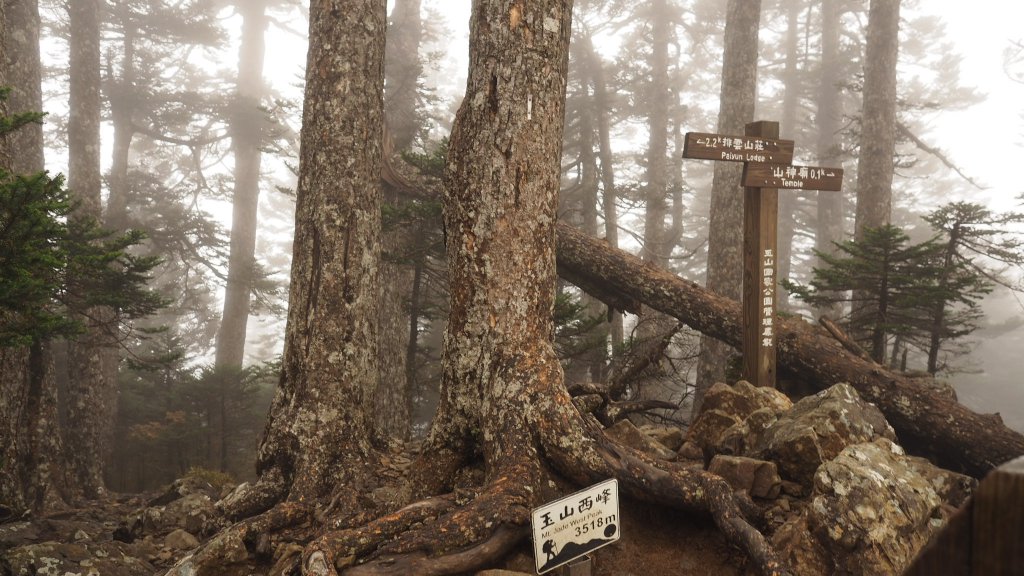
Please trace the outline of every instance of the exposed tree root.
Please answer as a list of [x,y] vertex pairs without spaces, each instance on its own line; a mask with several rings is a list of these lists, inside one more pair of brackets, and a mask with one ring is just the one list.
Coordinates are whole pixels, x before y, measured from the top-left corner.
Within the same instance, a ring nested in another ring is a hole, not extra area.
[[503,525],[498,527],[490,537],[471,548],[444,556],[431,558],[421,554],[410,554],[392,558],[385,557],[370,563],[355,567],[345,572],[345,576],[402,576],[412,574],[431,576],[460,573],[470,571],[505,555],[528,534],[528,528],[524,526],[515,526]]
[[761,575],[788,575],[788,569],[765,538],[751,523],[761,521],[762,512],[744,493],[736,493],[723,479],[706,471],[655,460],[635,450],[618,444],[606,437],[593,419],[574,417],[566,418],[563,410],[560,419],[548,414],[549,421],[562,423],[561,427],[542,427],[541,441],[545,454],[559,471],[581,484],[589,484],[611,477],[617,478],[628,495],[690,511],[709,513],[728,540],[746,553]]
[[336,574],[335,570],[343,568],[353,563],[356,558],[365,556],[400,534],[409,530],[414,526],[425,523],[450,510],[456,504],[453,496],[441,496],[420,501],[407,506],[396,512],[373,521],[362,527],[352,529],[333,531],[321,536],[305,547],[303,564],[304,570],[310,574]]
[[[460,573],[480,567],[499,558],[526,535],[530,511],[534,498],[531,483],[522,482],[522,467],[514,465],[506,468],[507,472],[488,484],[482,492],[461,506],[452,495],[423,500],[358,528],[327,533],[306,546],[302,565],[304,573],[317,576],[414,574],[423,575]],[[355,566],[356,559],[368,557],[371,561]]]

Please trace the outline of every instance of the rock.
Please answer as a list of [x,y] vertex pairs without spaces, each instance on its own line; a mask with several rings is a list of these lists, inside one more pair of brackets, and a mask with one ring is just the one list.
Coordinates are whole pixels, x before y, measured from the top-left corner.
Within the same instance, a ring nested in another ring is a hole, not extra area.
[[731,427],[743,423],[740,419],[721,410],[714,409],[710,410],[702,410],[701,414],[688,430],[687,441],[693,443],[700,448],[702,452],[713,453],[723,433]]
[[492,569],[480,571],[475,573],[475,576],[531,576],[530,574],[522,572],[509,570],[497,569]]
[[0,552],[12,548],[24,545],[36,543],[45,538],[41,538],[39,527],[34,523],[25,521],[0,524]]
[[677,453],[679,458],[689,460],[703,460],[703,454],[700,447],[695,443],[691,441],[686,441],[679,449]]
[[847,384],[838,384],[819,393],[801,400],[763,431],[754,447],[746,455],[777,462],[782,478],[796,482],[809,489],[816,471],[821,464],[832,459],[848,446],[871,441],[877,438],[895,439],[895,434],[877,407],[861,399],[855,390]]
[[684,434],[680,428],[673,426],[661,426],[650,424],[646,424],[639,427],[642,432],[652,439],[658,442],[670,450],[674,451],[678,451],[684,442]]
[[216,515],[212,499],[206,493],[192,493],[170,503],[163,508],[162,517],[162,524],[164,529],[182,528],[191,533],[199,533],[206,521]]
[[901,574],[941,525],[938,519],[942,500],[929,483],[905,457],[901,448],[884,437],[871,442],[848,446],[833,460],[822,465],[815,475],[811,502],[800,518],[776,535],[776,542],[796,567],[798,557],[812,565],[820,547],[829,564],[827,570],[800,574],[827,573],[874,576]]
[[734,489],[746,491],[750,496],[765,499],[774,499],[779,496],[781,489],[781,482],[775,463],[738,456],[716,455],[711,461],[708,471],[720,476],[728,482]]
[[643,452],[662,460],[675,461],[676,453],[650,438],[628,420],[621,420],[604,431],[608,436],[622,444]]
[[759,433],[776,419],[778,415],[792,408],[792,402],[782,393],[771,388],[757,387],[742,380],[731,386],[718,382],[707,391],[700,415],[689,429],[687,439],[694,442],[708,456],[720,453],[744,456],[748,446],[754,445],[750,434]]
[[712,410],[719,410],[735,417],[740,420],[747,418],[750,414],[762,408],[770,408],[776,413],[785,412],[791,408],[792,402],[782,393],[774,389],[766,387],[757,387],[746,381],[740,380],[732,386],[722,383],[716,383],[707,391],[702,406],[702,412]]
[[778,415],[772,408],[766,407],[754,411],[742,422],[734,425],[722,432],[717,443],[711,448],[714,453],[730,455],[744,455],[759,443],[764,431],[778,420]]
[[794,576],[819,576],[832,573],[832,568],[825,549],[822,545],[811,533],[807,525],[807,515],[801,515],[776,530],[772,538],[772,543],[776,551],[789,566]]
[[978,482],[975,478],[940,468],[924,458],[907,456],[906,459],[916,472],[926,479],[944,503],[955,508],[962,506],[968,497],[972,495],[977,487]]
[[167,535],[164,540],[164,546],[173,550],[189,550],[198,546],[199,542],[197,538],[190,533],[182,529],[176,529]]
[[131,555],[111,542],[101,545],[94,543],[62,543],[50,541],[16,548],[6,551],[0,560],[9,574],[18,575],[38,574],[43,575],[56,575],[149,576],[155,573],[156,569],[152,564]]
[[217,495],[220,491],[220,487],[216,487],[208,481],[192,474],[178,479],[165,489],[163,493],[147,503],[149,507],[165,505],[191,494],[203,493],[209,496]]

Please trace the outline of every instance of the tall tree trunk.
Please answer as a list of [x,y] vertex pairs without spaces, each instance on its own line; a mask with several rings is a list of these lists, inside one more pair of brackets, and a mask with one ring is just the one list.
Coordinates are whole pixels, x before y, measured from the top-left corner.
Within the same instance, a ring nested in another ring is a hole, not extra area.
[[[374,398],[374,425],[377,436],[405,439],[409,436],[411,423],[411,394],[409,374],[407,366],[410,342],[410,302],[414,286],[416,270],[405,259],[405,254],[412,248],[409,240],[416,234],[407,223],[392,223],[382,236],[381,278],[378,329],[378,357],[380,379]],[[399,206],[398,195],[387,194],[387,202],[392,206]]]
[[[860,150],[857,168],[855,238],[862,241],[866,229],[880,227],[890,222],[891,214],[896,128],[896,68],[897,64],[900,0],[871,0],[869,12],[865,52],[863,56],[864,82],[862,93],[863,102],[861,117]],[[853,295],[851,317],[884,315],[886,311],[866,309],[865,298],[856,290]],[[876,327],[871,335],[873,357],[878,361],[884,361],[886,344],[884,328]]]
[[[581,229],[594,238],[599,235],[598,222],[599,171],[595,149],[595,129],[592,110],[584,110],[580,116],[580,130],[581,200],[582,204],[581,215]],[[592,328],[587,344],[588,348],[582,358],[591,382],[603,382],[605,378],[608,340],[608,323],[600,323]],[[584,313],[591,318],[598,318],[606,315],[605,306],[596,298],[584,293],[581,300],[584,306]],[[588,104],[593,106],[594,98],[585,98]]]
[[668,67],[668,48],[670,40],[670,23],[665,0],[655,0],[650,6],[652,56],[650,61],[651,77],[648,88],[650,97],[648,116],[649,139],[646,155],[646,178],[645,197],[646,203],[643,247],[641,252],[644,260],[667,268],[671,248],[666,242],[667,193],[668,189],[667,151],[669,100]]
[[265,15],[266,0],[245,0],[237,5],[242,18],[242,29],[238,60],[238,75],[231,124],[232,150],[235,162],[231,236],[227,279],[221,324],[217,335],[215,365],[240,369],[243,364],[250,299],[256,271],[255,253],[260,185],[261,147],[265,119],[260,107],[264,92],[263,77],[265,46],[265,33],[268,21]]
[[421,16],[421,0],[396,0],[391,15],[386,49],[387,53],[386,70],[387,75],[386,110],[387,120],[395,150],[404,151],[409,149],[422,126],[419,110],[419,84],[423,69],[419,53],[423,32]]
[[373,399],[378,380],[377,333],[380,246],[384,36],[386,17],[385,0],[313,0],[310,6],[310,28],[289,307],[281,376],[257,459],[258,484],[223,507],[230,518],[248,517],[284,499],[308,503],[329,495],[335,486],[348,486],[342,505],[354,509],[372,457],[371,439]]
[[[106,493],[102,470],[111,446],[116,398],[116,380],[110,377],[110,331],[109,312],[95,308],[86,313],[86,332],[69,343],[69,398],[65,441],[68,451],[69,467],[82,494],[87,498],[97,498]],[[100,126],[100,0],[83,0],[69,3],[71,37],[70,60],[69,176],[67,185],[79,203],[76,217],[101,220]]]
[[[378,353],[380,361],[380,380],[375,398],[375,430],[378,435],[404,439],[409,436],[411,423],[411,378],[415,371],[409,367],[410,346],[415,347],[410,330],[413,320],[409,317],[416,270],[406,261],[405,254],[415,248],[412,239],[416,233],[409,224],[402,222],[390,223],[382,238],[381,284],[381,300],[378,339]],[[385,109],[387,127],[383,153],[387,156],[410,148],[422,125],[419,109],[419,87],[422,71],[419,49],[422,36],[421,0],[398,0],[392,10],[387,37],[385,70],[386,74]],[[407,201],[385,187],[385,203],[400,214]]]
[[861,117],[860,153],[858,160],[856,196],[857,200],[855,234],[857,240],[863,239],[864,228],[877,228],[890,222],[896,133],[896,72],[899,38],[899,20],[900,0],[872,0],[870,5],[864,63],[863,107]]
[[[59,506],[63,501],[64,482],[59,472],[63,467],[61,438],[58,427],[56,387],[52,356],[46,343],[37,342],[25,347],[0,348],[0,440],[0,502],[18,512],[29,510],[38,512]],[[0,85],[12,87],[4,113],[42,112],[40,50],[40,20],[37,0],[6,0],[0,4]],[[0,142],[0,166],[12,174],[31,174],[44,170],[42,125],[30,124],[5,137],[6,142]]]
[[[0,60],[6,68],[7,75],[3,83],[12,89],[7,102],[8,113],[42,112],[42,97],[40,51],[40,21],[38,0],[3,0],[7,22],[5,55]],[[8,136],[11,159],[9,170],[15,174],[29,174],[41,171],[44,167],[43,129],[41,124],[29,124]]]
[[[840,128],[841,108],[839,36],[840,30],[840,12],[837,0],[823,0],[821,7],[821,51],[820,82],[817,95],[817,133],[816,154],[820,166],[837,167],[841,164],[835,139]],[[815,249],[823,254],[834,255],[837,251],[835,244],[843,240],[843,195],[820,193],[816,195],[817,209],[817,226],[815,236]],[[841,304],[824,305],[817,310],[817,315],[837,319],[842,315]],[[822,267],[825,263],[819,258],[814,266]]]
[[122,70],[119,78],[110,78],[108,84],[111,118],[113,128],[111,166],[108,180],[109,192],[105,222],[107,226],[115,230],[125,230],[128,226],[129,187],[128,178],[130,150],[135,134],[133,122],[135,104],[138,97],[136,86],[135,53],[138,31],[129,3],[121,3],[116,14],[121,20],[122,36]]
[[[760,0],[728,0],[718,132],[725,134],[743,134],[745,124],[753,121],[756,93]],[[741,295],[743,261],[742,256],[743,198],[740,182],[742,166],[738,163],[715,162],[710,213],[707,280],[706,287],[713,292],[738,301]],[[731,354],[729,345],[705,336],[701,340],[693,408],[693,414],[699,413],[704,394],[711,385],[725,379],[725,370]]]
[[[931,324],[929,328],[929,341],[927,357],[927,372],[934,375],[938,370],[938,360],[942,342],[947,330],[946,323],[946,308],[950,303],[945,297],[935,303],[931,313]],[[938,288],[941,294],[948,293],[951,276],[955,271],[954,261],[958,244],[961,240],[962,231],[959,224],[954,224],[949,231],[949,235],[943,257],[943,273],[938,280]]]
[[66,498],[67,480],[62,473],[62,445],[56,418],[57,399],[52,357],[45,343],[37,342],[25,348],[0,348],[0,395],[4,400],[0,405],[0,457],[4,463],[0,470],[0,503],[18,513],[27,510],[39,512],[62,506]]
[[[785,88],[782,105],[781,122],[782,137],[797,140],[796,134],[799,132],[797,124],[797,112],[800,102],[799,96],[803,90],[798,69],[799,65],[799,19],[800,3],[796,0],[786,0],[783,4],[786,15],[787,28],[785,40],[785,68],[783,74]],[[777,226],[777,246],[778,254],[777,263],[779,284],[776,293],[776,302],[778,310],[785,311],[789,309],[789,293],[781,284],[781,280],[788,280],[791,275],[793,243],[795,232],[794,214],[797,207],[797,196],[793,191],[779,194]]]
[[[598,134],[598,151],[600,163],[600,174],[602,193],[602,212],[605,224],[604,228],[605,240],[611,247],[618,248],[618,216],[613,153],[611,147],[611,137],[610,116],[612,112],[608,100],[608,91],[605,79],[604,64],[595,50],[590,35],[585,35],[585,49],[587,60],[587,67],[593,92]],[[622,311],[612,310],[609,316],[611,347],[614,356],[624,343],[624,332]]]

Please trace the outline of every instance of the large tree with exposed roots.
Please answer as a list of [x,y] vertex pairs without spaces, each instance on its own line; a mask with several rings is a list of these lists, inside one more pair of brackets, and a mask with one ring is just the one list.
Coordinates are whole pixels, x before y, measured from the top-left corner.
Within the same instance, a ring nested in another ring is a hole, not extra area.
[[[256,557],[277,558],[271,573],[344,574],[452,574],[470,570],[490,563],[526,536],[531,508],[554,496],[565,482],[581,485],[616,476],[627,494],[711,514],[729,539],[747,551],[762,574],[783,573],[778,559],[751,522],[757,520],[758,508],[713,474],[656,461],[606,439],[596,420],[579,412],[564,387],[561,368],[552,346],[557,198],[572,0],[474,0],[471,22],[471,59],[466,96],[455,120],[444,184],[444,218],[451,289],[450,315],[444,344],[442,400],[421,457],[414,463],[408,495],[420,499],[374,521],[356,496],[370,485],[374,463],[366,417],[374,337],[359,331],[374,309],[354,307],[366,283],[375,277],[378,229],[363,220],[379,197],[379,183],[364,178],[380,174],[379,41],[383,36],[384,0],[347,1],[313,0],[292,287],[283,374],[259,458],[260,481],[220,504],[227,518],[241,521],[220,531],[203,549],[181,562],[172,573],[225,574]],[[455,490],[465,468],[483,469],[482,482]],[[300,559],[275,543],[308,541]]]

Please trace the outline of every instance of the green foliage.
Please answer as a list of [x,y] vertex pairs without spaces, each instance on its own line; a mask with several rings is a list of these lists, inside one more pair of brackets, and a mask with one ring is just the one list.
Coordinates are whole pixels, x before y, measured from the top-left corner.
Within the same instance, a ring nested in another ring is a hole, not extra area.
[[589,314],[578,292],[565,290],[557,292],[553,313],[555,335],[554,344],[557,355],[563,362],[568,362],[599,349],[602,350],[602,356],[607,361],[606,342],[606,333],[603,328],[606,320],[603,315],[596,316]]
[[403,151],[402,156],[404,160],[415,167],[425,176],[437,178],[442,178],[447,156],[449,145],[449,138],[445,137],[435,145],[428,147],[429,151],[424,153],[409,151]]
[[19,346],[46,339],[77,334],[83,329],[77,316],[96,306],[107,306],[121,319],[139,318],[154,312],[164,305],[163,298],[146,288],[150,272],[159,262],[159,258],[134,256],[130,250],[144,240],[144,234],[134,230],[118,236],[102,228],[92,219],[69,217],[72,207],[62,181],[42,173],[31,176],[15,176],[0,170],[0,321],[0,346]]
[[[0,346],[24,346],[36,341],[77,334],[83,328],[77,317],[96,305],[110,307],[119,318],[138,318],[152,313],[164,304],[164,299],[145,288],[150,272],[159,262],[159,258],[134,256],[131,250],[145,239],[144,234],[134,230],[118,235],[100,227],[94,219],[76,215],[73,204],[60,176],[52,177],[44,172],[32,175],[14,175],[0,168]],[[5,119],[0,123],[0,135],[39,118],[37,114]],[[6,96],[7,91],[1,91],[0,100]]]
[[982,316],[980,301],[998,284],[1018,291],[1022,288],[1010,280],[1007,271],[1013,266],[1019,270],[1024,264],[1024,241],[1011,231],[1024,222],[1024,214],[1016,212],[997,214],[978,204],[963,202],[952,202],[923,217],[938,234],[936,240],[941,246],[941,260],[938,266],[935,282],[939,290],[937,302],[930,316],[927,371],[934,373],[944,367],[939,364],[939,349],[948,341],[966,336],[976,329]]
[[834,255],[816,252],[826,266],[814,269],[809,288],[784,281],[784,286],[795,296],[815,306],[823,306],[839,302],[850,304],[847,326],[854,338],[865,344],[875,361],[884,362],[889,336],[910,336],[920,325],[922,320],[933,307],[938,297],[934,287],[935,262],[941,246],[931,240],[918,244],[910,244],[908,236],[895,226],[888,225],[878,228],[865,230],[863,240],[837,243],[838,254]]
[[955,353],[964,351],[960,342],[977,328],[982,317],[980,302],[997,284],[1016,288],[1006,273],[1010,267],[1024,266],[1024,242],[1010,230],[1024,222],[1024,213],[996,214],[978,204],[954,201],[923,217],[937,234],[932,238],[913,245],[905,233],[892,225],[866,231],[862,240],[839,243],[836,256],[817,253],[826,266],[814,270],[810,286],[801,286],[788,282],[783,283],[795,296],[815,306],[843,303],[848,305],[847,323],[852,336],[867,345],[875,361],[884,362],[889,339],[894,339],[899,345],[917,348],[927,356],[927,370],[932,373],[950,367],[939,360],[942,352]]
[[199,466],[191,466],[183,478],[195,479],[202,481],[216,487],[232,484],[234,483],[232,476],[225,472],[210,469]]
[[71,210],[70,201],[60,179],[41,174],[29,177],[12,175],[0,169],[0,346],[23,346],[47,337],[76,334],[81,327],[54,305],[63,291],[67,259],[66,249],[68,236],[66,219]]

